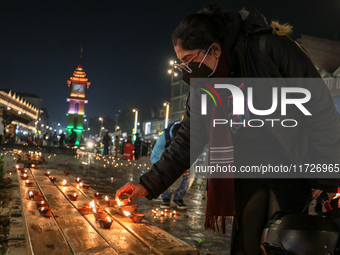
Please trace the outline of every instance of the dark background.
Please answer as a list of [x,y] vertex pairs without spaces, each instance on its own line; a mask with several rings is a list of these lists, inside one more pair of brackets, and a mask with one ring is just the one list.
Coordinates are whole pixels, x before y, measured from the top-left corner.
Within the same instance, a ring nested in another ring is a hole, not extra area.
[[301,33],[333,40],[340,40],[340,4],[339,0],[307,1],[274,0],[268,1],[248,1],[244,0],[232,1],[173,1],[136,0],[112,1],[0,1],[0,88],[7,88],[17,92],[27,92],[36,94],[43,99],[43,107],[47,107],[51,122],[56,121],[66,126],[68,105],[66,99],[70,93],[66,82],[72,75],[77,66],[81,44],[83,44],[83,67],[89,79],[92,83],[88,92],[88,103],[85,111],[89,118],[99,116],[109,116],[113,118],[117,110],[128,111],[139,107],[142,120],[149,117],[150,108],[170,100],[170,76],[167,72],[170,60],[176,57],[171,42],[171,33],[184,17],[203,8],[206,4],[217,3],[226,9],[239,10],[245,6],[253,6],[265,15],[269,21],[276,20],[293,25],[293,38],[300,38]]

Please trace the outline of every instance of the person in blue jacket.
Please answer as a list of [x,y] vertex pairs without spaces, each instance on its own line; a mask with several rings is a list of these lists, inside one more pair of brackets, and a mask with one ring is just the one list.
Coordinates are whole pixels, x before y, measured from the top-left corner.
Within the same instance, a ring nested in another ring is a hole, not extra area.
[[[152,152],[151,157],[151,161],[153,164],[160,160],[162,154],[170,144],[176,135],[177,131],[180,127],[180,121],[170,124],[164,131],[157,141]],[[182,175],[183,179],[179,187],[176,191],[174,195],[174,200],[173,200],[176,204],[178,209],[186,209],[187,207],[184,202],[183,199],[189,189],[191,185],[190,176],[188,170]],[[161,208],[166,208],[164,209],[170,208],[170,203],[172,195],[170,187],[162,193],[162,201]]]

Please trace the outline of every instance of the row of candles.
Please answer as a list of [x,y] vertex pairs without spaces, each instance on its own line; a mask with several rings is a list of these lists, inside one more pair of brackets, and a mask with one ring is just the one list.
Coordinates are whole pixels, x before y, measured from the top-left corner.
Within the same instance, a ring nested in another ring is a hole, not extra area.
[[179,216],[179,212],[178,212],[174,210],[171,212],[167,209],[163,210],[165,211],[157,209],[154,209],[150,211],[150,214],[154,216],[159,216],[170,217],[174,217]]
[[35,191],[29,191],[29,199],[32,199],[37,202],[36,203],[37,208],[40,214],[45,217],[49,217],[51,214],[52,210],[53,209],[49,207],[48,203],[46,203],[43,199],[43,195],[39,194],[39,192]]

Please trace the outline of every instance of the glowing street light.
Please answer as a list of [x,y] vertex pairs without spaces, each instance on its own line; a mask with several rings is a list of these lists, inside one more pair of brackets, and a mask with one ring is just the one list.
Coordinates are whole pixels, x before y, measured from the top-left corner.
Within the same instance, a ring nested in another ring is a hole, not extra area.
[[138,109],[133,109],[134,114],[135,113],[134,128],[132,132],[134,136],[134,142],[136,138],[136,135],[135,135],[137,132],[138,115]]
[[99,137],[101,137],[103,128],[103,118],[101,117],[99,117],[99,121],[101,121],[101,126],[100,130]]
[[176,68],[175,63],[176,65],[176,61],[171,60],[169,63],[171,67],[172,68],[168,70],[168,74],[172,75],[171,76],[171,84],[173,84],[173,78],[174,76],[177,77],[178,73],[173,70]]
[[165,128],[167,128],[169,119],[169,109],[170,103],[169,102],[165,102],[164,105],[166,107],[165,122]]

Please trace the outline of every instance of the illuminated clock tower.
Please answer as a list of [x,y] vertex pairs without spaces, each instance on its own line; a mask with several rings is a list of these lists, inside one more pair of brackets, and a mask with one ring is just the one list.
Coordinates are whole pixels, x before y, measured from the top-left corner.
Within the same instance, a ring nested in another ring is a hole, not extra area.
[[67,114],[68,116],[67,137],[70,137],[71,132],[72,128],[77,134],[77,140],[75,145],[79,145],[82,136],[83,128],[84,117],[86,117],[85,112],[85,105],[88,101],[86,99],[86,93],[91,83],[88,80],[82,66],[82,46],[81,50],[78,66],[74,72],[72,77],[67,81],[68,86],[70,89],[70,96],[66,99],[69,103],[69,109]]

